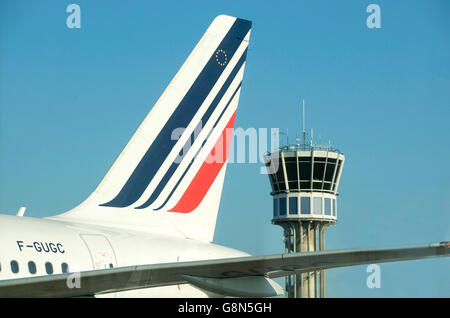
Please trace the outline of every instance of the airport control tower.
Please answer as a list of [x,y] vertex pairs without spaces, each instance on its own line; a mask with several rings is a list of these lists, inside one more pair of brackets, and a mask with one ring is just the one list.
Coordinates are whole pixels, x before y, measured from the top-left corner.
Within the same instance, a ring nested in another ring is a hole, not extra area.
[[[304,102],[303,104],[303,135],[301,139],[297,137],[297,143],[283,146],[266,155],[266,164],[272,189],[273,203],[273,216],[272,223],[281,226],[284,231],[283,240],[285,244],[285,253],[325,250],[324,234],[327,227],[336,223],[338,211],[337,206],[338,187],[345,159],[344,155],[330,145],[314,145],[312,135],[308,138],[304,126]],[[286,297],[293,298],[312,298],[325,297],[325,271],[318,271],[293,275],[286,277]]]

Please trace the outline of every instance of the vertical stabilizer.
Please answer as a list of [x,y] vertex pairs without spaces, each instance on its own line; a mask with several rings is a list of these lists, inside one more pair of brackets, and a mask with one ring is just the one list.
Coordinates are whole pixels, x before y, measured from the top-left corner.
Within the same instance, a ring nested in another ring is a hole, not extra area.
[[196,46],[144,120],[99,185],[86,201],[76,208],[60,216],[89,220],[94,222],[123,223],[155,227],[167,233],[176,232],[189,238],[211,241],[213,236],[226,168],[227,157],[242,83],[251,26],[251,22],[233,17],[223,15],[216,17]]

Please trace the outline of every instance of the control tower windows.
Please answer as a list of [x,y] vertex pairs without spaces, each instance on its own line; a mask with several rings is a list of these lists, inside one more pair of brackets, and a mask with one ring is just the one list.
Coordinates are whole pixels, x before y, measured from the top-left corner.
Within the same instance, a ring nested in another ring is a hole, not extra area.
[[315,162],[314,165],[314,179],[317,180],[322,180],[323,178],[324,171],[325,167],[325,163],[321,162]]
[[274,174],[270,174],[269,176],[271,180],[271,185],[272,183],[273,189],[271,189],[275,192],[278,192],[279,190],[279,188]]
[[323,199],[325,200],[325,214],[327,215],[331,215],[331,200],[332,199],[328,198]]
[[319,191],[322,187],[322,182],[313,182],[313,189],[318,189]]
[[325,174],[325,181],[330,182],[332,182],[333,177],[336,164],[331,162],[327,162]]
[[297,208],[298,198],[296,197],[290,197],[289,200],[289,214],[298,214],[298,206]]
[[341,168],[342,164],[342,160],[339,160],[338,163],[336,171],[334,180],[333,181],[333,191],[337,190],[336,189],[336,182],[338,181]]
[[313,213],[316,214],[322,214],[322,198],[320,197],[314,197],[313,200]]
[[274,217],[277,217],[278,215],[278,199],[275,199],[273,200],[274,204]]
[[286,190],[285,180],[284,175],[284,171],[283,166],[280,161],[280,164],[276,173],[276,177],[278,181],[279,190],[282,191]]
[[301,197],[301,214],[310,214],[310,198],[308,197]]
[[301,181],[300,184],[301,189],[310,189],[310,181]]
[[286,198],[280,198],[279,201],[280,205],[279,208],[279,212],[280,216],[282,216],[286,215],[287,209]]
[[300,180],[305,181],[310,180],[311,178],[311,167],[312,169],[311,158],[309,157],[299,157],[299,168]]
[[295,157],[287,157],[286,159],[285,157],[286,171],[287,175],[289,184],[289,190],[298,190],[298,185],[297,164],[297,158]]

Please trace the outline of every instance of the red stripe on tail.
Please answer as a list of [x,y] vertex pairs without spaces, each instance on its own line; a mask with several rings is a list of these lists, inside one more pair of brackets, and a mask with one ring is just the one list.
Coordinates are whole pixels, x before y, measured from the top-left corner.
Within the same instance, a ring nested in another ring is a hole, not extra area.
[[207,158],[182,196],[175,206],[167,212],[188,213],[193,211],[201,202],[210,188],[227,159],[229,151],[236,112],[235,111]]

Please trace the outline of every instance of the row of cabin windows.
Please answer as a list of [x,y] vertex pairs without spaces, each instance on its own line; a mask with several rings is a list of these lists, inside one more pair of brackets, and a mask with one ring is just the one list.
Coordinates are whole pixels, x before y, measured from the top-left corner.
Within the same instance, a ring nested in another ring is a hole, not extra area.
[[[10,263],[11,272],[15,274],[19,273],[20,269],[19,264],[16,260],[12,260]],[[36,263],[32,261],[29,261],[27,265],[28,265],[28,272],[31,274],[36,274],[37,270]],[[51,262],[47,262],[46,261],[45,266],[46,273],[50,275],[54,272],[53,268],[53,264]],[[68,273],[69,269],[68,264],[66,263],[62,263],[61,266],[61,272],[64,273]],[[0,273],[2,269],[0,262]]]
[[288,198],[284,198],[274,199],[274,217],[281,216],[292,215],[297,215],[300,210],[300,214],[312,214],[323,215],[336,216],[336,199],[317,197],[313,197],[313,201],[311,205],[311,197],[300,197],[300,203],[297,197],[290,197]]

